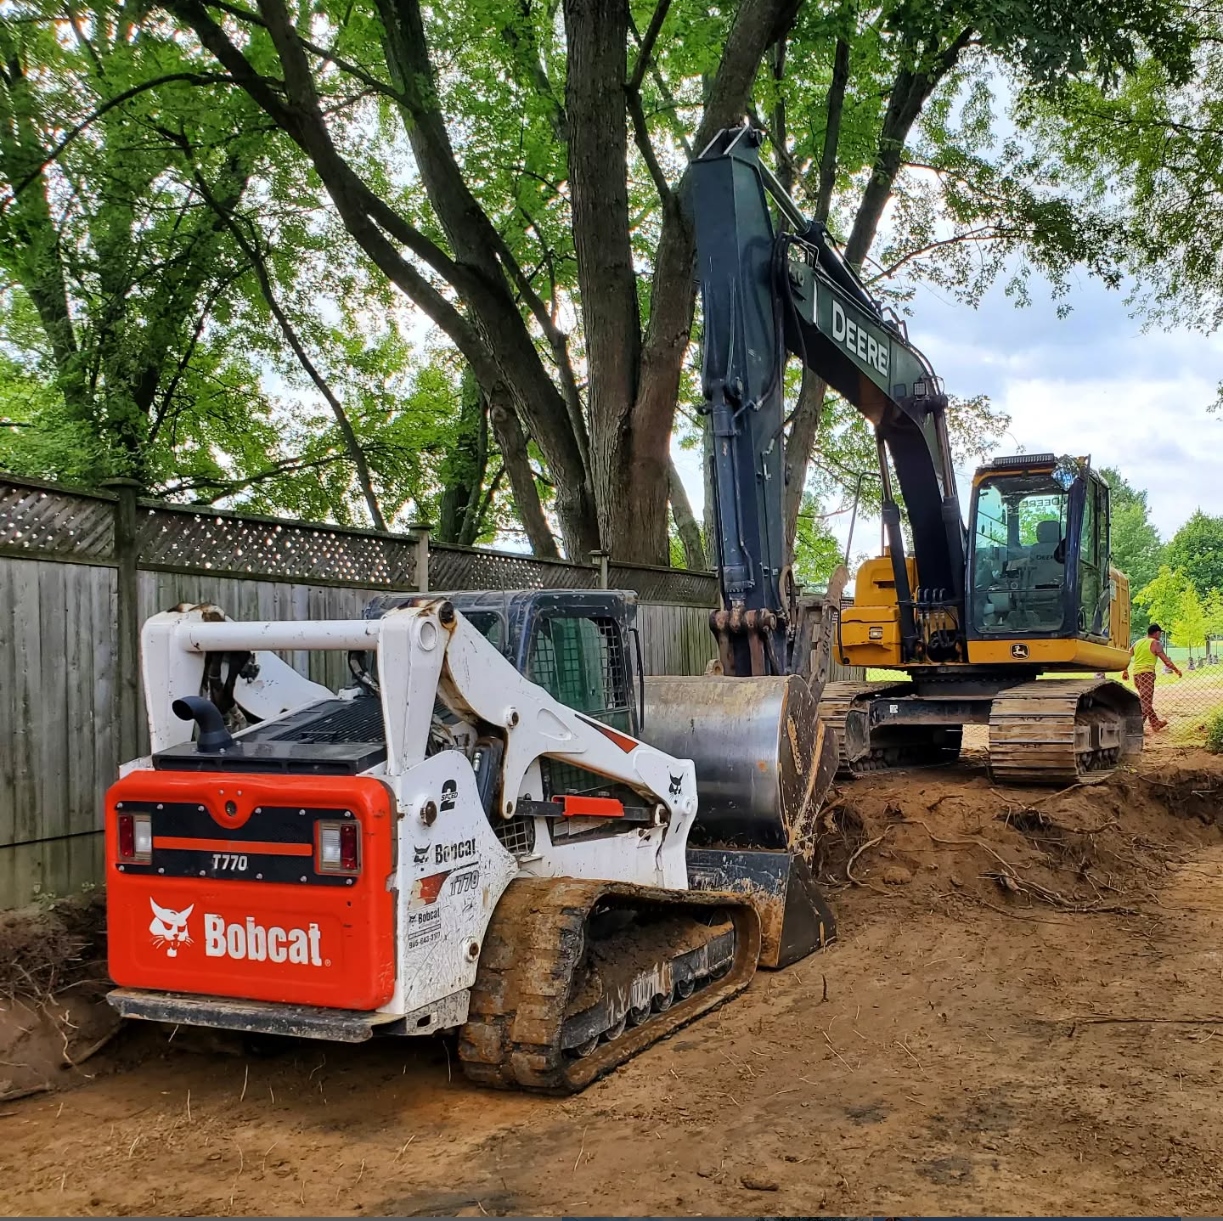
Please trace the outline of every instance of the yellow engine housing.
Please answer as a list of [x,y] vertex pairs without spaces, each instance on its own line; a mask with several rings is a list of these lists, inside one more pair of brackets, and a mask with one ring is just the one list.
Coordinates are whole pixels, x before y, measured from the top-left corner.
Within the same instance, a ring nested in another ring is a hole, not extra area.
[[[968,642],[968,665],[1031,666],[1035,673],[1048,670],[1103,672],[1123,670],[1128,662],[1131,612],[1128,577],[1110,567],[1110,639],[1107,644],[1071,636],[1055,638],[1005,638],[994,640],[972,640]],[[840,627],[841,662],[847,665],[887,669],[920,670],[934,663],[901,661],[900,619],[891,558],[886,554],[864,561],[856,575],[854,604],[842,611]],[[905,557],[910,589],[919,588],[918,575],[914,558]],[[1027,651],[1017,658],[1016,645]],[[946,624],[933,626],[952,626],[952,616],[948,615]]]

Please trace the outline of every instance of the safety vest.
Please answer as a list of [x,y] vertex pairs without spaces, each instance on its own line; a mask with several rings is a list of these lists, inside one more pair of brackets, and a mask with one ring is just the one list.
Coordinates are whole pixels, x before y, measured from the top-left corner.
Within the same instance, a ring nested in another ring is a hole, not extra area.
[[1153,674],[1156,670],[1156,658],[1152,650],[1153,641],[1151,637],[1145,635],[1135,643],[1131,668],[1131,672],[1135,674],[1149,672]]

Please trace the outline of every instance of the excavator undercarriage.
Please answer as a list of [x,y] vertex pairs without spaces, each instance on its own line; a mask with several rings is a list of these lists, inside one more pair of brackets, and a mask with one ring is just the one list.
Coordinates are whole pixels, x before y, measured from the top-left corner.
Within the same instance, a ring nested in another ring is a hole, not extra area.
[[958,673],[940,692],[937,683],[889,682],[834,682],[825,686],[818,713],[838,737],[838,775],[846,779],[879,770],[953,763],[959,756],[964,725],[987,726],[990,776],[1001,783],[1051,785],[1100,782],[1113,772],[1124,758],[1142,750],[1142,719],[1137,699],[1119,684],[1106,680],[1062,680],[1018,681],[1006,687],[984,679],[977,687]]

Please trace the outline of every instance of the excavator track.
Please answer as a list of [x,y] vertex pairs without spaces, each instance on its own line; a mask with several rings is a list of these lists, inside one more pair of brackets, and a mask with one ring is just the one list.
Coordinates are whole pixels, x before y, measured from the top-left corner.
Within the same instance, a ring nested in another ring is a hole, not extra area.
[[1041,680],[1014,686],[994,696],[989,725],[989,768],[994,780],[1011,784],[1062,785],[1097,783],[1108,778],[1126,756],[1142,750],[1142,718],[1138,697],[1120,684],[1109,680]]
[[960,731],[942,727],[907,726],[901,733],[871,734],[868,717],[871,702],[889,694],[912,697],[913,689],[909,682],[874,681],[861,683],[835,682],[825,685],[818,707],[818,715],[835,733],[838,746],[838,778],[847,779],[882,770],[936,765],[955,760],[959,753]]
[[616,882],[522,878],[511,883],[497,907],[486,934],[466,1024],[460,1030],[459,1055],[466,1077],[482,1085],[555,1094],[575,1093],[641,1051],[745,988],[755,972],[761,941],[760,921],[754,905],[742,896],[704,892],[664,890]]

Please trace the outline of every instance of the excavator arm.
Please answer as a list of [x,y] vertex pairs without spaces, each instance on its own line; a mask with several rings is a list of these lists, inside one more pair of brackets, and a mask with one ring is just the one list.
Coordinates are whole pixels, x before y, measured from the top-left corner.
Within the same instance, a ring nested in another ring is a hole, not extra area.
[[[966,541],[948,441],[945,396],[927,358],[908,341],[902,322],[885,314],[832,244],[824,225],[808,220],[759,158],[760,132],[744,127],[721,132],[692,165],[692,197],[704,318],[704,408],[712,438],[712,476],[723,607],[714,624],[730,674],[787,673],[802,667],[792,594],[785,586],[784,486],[788,475],[784,452],[784,375],[787,358],[793,354],[870,420],[877,439],[883,491],[883,517],[896,586],[902,642],[907,656],[932,645],[919,639],[915,609],[950,611],[961,625]],[[911,589],[892,476],[893,468],[907,509],[921,589]],[[962,647],[958,631],[933,643],[951,661]],[[768,204],[775,202],[785,228],[776,233]]]

